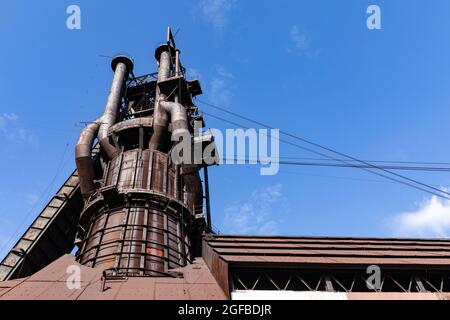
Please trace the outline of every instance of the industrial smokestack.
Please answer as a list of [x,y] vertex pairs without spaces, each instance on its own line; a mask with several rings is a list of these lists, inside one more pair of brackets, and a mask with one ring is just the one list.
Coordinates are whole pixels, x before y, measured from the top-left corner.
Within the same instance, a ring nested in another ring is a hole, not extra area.
[[99,143],[109,159],[115,158],[119,151],[114,144],[111,144],[108,134],[109,128],[116,122],[124,90],[126,80],[133,67],[133,62],[131,58],[123,55],[118,55],[113,58],[111,65],[114,72],[114,76],[110,90],[102,119],[102,122],[99,128],[98,137]]

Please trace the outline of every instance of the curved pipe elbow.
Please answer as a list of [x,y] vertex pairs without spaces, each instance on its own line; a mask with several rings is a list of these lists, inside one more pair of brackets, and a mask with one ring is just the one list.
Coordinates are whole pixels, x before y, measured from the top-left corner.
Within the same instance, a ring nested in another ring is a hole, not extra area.
[[[203,200],[203,189],[199,173],[199,167],[196,165],[183,166],[183,176],[188,206],[195,212],[195,208],[202,206]],[[186,109],[182,104],[176,102],[160,101],[160,104],[166,112],[170,114],[172,129],[172,141],[178,141],[178,137],[183,137],[190,138]]]
[[172,128],[172,137],[181,135],[186,133],[190,135],[188,127],[187,115],[185,107],[180,103],[165,101],[159,101],[160,105],[170,116]]
[[75,148],[75,154],[76,164],[79,180],[80,190],[83,198],[89,197],[96,190],[94,181],[95,175],[94,166],[92,158],[92,149],[94,141],[99,129],[102,118],[98,118],[95,122],[91,123],[84,128],[80,135]]

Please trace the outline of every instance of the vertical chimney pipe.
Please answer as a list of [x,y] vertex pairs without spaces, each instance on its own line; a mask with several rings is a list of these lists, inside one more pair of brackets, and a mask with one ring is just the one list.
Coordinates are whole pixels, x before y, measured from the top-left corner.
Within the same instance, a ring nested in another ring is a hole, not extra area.
[[[154,113],[153,120],[153,133],[149,145],[150,149],[161,151],[165,151],[166,146],[166,142],[168,138],[168,117],[167,113],[159,102],[168,98],[160,92],[159,86],[157,86],[156,92]],[[170,78],[172,67],[172,55],[174,51],[174,48],[167,44],[163,44],[156,49],[155,56],[159,64],[158,71],[158,84]]]
[[102,118],[102,122],[99,127],[98,136],[99,143],[109,159],[113,158],[118,154],[119,150],[116,149],[115,145],[110,142],[108,135],[109,128],[116,122],[125,86],[125,82],[129,74],[133,68],[133,62],[131,58],[123,55],[118,55],[113,58],[111,65],[114,72],[114,75],[104,112]]

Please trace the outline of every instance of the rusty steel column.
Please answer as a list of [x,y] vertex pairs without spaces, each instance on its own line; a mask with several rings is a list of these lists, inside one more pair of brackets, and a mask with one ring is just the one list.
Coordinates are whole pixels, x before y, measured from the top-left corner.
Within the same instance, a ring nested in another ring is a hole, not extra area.
[[116,55],[112,61],[112,68],[114,72],[114,75],[104,112],[98,134],[98,139],[101,146],[110,159],[114,158],[119,152],[114,145],[109,141],[108,132],[109,128],[116,122],[123,94],[126,79],[133,68],[133,62],[131,58],[121,55]]
[[171,76],[172,64],[171,51],[174,49],[169,45],[160,45],[156,50],[155,56],[159,64],[158,71],[158,76],[155,100],[155,106],[153,118],[153,133],[149,143],[150,149],[164,151],[167,145],[168,131],[168,116],[164,108],[160,105],[160,101],[166,99],[166,96],[160,92],[159,84],[167,79]]

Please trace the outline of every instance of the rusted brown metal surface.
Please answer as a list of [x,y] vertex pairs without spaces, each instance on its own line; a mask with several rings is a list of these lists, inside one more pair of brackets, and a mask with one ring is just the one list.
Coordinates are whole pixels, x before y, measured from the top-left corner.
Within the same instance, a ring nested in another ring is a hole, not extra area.
[[[379,266],[386,276],[386,290],[411,291],[411,285],[419,284],[417,290],[434,291],[439,293],[448,292],[450,288],[449,278],[450,274],[450,239],[404,239],[325,237],[294,237],[211,235],[205,236],[203,246],[203,257],[220,286],[225,290],[232,291],[234,286],[241,289],[267,287],[276,290],[285,286],[294,290],[320,290],[322,279],[329,278],[335,281],[335,287],[322,287],[324,291],[340,289],[345,291],[358,290],[367,290],[364,278],[368,266]],[[311,283],[315,282],[314,286],[294,285],[292,278],[304,278]],[[346,288],[341,283],[354,283]],[[260,284],[265,280],[267,285]],[[422,279],[427,288],[422,285]]]
[[[187,81],[170,29],[166,43],[156,49],[155,56],[158,63],[157,77],[152,76],[134,77],[132,59],[122,55],[114,57],[112,64],[114,75],[103,115],[82,132],[76,150],[77,165],[80,173],[80,183],[85,201],[78,228],[77,240],[80,248],[76,259],[84,265],[103,269],[112,275],[139,276],[172,276],[169,270],[187,265],[199,254],[202,232],[207,229],[203,211],[203,188],[199,172],[202,164],[180,163],[171,158],[171,150],[182,141],[194,144],[194,122],[198,116],[197,108],[192,104],[192,97],[202,92],[198,83]],[[100,163],[95,167],[87,155],[95,133],[101,146]]]
[[233,236],[211,235],[207,241],[207,245],[224,260],[230,263],[285,263],[326,264],[330,265],[349,264],[416,265],[441,267],[450,266],[450,239],[392,239],[374,238],[290,237]]
[[[448,255],[450,240],[440,239],[387,239],[359,238],[283,237],[256,237],[210,235],[204,236],[202,256],[194,259],[186,266],[170,268],[168,273],[170,277],[160,276],[155,273],[152,277],[135,275],[134,277],[107,275],[102,271],[106,268],[100,264],[93,268],[77,263],[72,256],[66,255],[32,276],[22,279],[4,282],[0,286],[0,299],[184,299],[230,299],[233,293],[242,290],[291,290],[305,292],[315,292],[344,293],[344,297],[349,300],[370,299],[428,299],[450,299],[448,278],[450,261]],[[368,292],[364,279],[358,279],[358,272],[365,272],[366,263],[380,265],[386,278],[383,282],[387,292]],[[67,271],[69,266],[78,266],[81,271],[80,286],[76,289],[67,287],[67,280],[70,275]],[[433,279],[443,277],[439,287]],[[415,258],[404,258],[405,251]],[[263,246],[266,250],[260,251]]]
[[[188,266],[172,270],[178,277],[129,277],[105,278],[100,268],[92,268],[81,265],[76,262],[73,256],[65,255],[31,277],[15,280],[0,282],[0,300],[221,300],[226,299],[226,295],[218,285],[201,258],[197,258]],[[68,281],[72,283],[67,269],[74,266],[80,268],[80,281],[71,286],[66,285]]]
[[123,55],[114,56],[111,63],[113,77],[103,113],[94,121],[87,124],[80,134],[75,151],[77,169],[0,264],[0,281],[32,274],[78,246],[77,260],[88,266],[105,270],[114,275],[139,276],[163,276],[173,277],[169,270],[187,265],[201,254],[201,235],[207,228],[203,207],[204,198],[200,170],[206,163],[195,164],[175,163],[170,156],[171,149],[178,143],[171,139],[182,133],[186,140],[195,145],[199,142],[203,148],[213,143],[213,139],[194,136],[194,121],[204,122],[191,98],[202,93],[198,80],[188,81],[181,60],[169,27],[166,43],[156,49],[155,56],[158,67],[158,72],[136,77],[132,72],[134,63],[131,58]]
[[206,264],[209,268],[212,274],[222,289],[227,295],[228,299],[230,294],[229,271],[229,263],[222,258],[214,249],[209,243],[214,238],[210,235],[206,235],[203,240],[202,249],[202,255],[204,260]]

